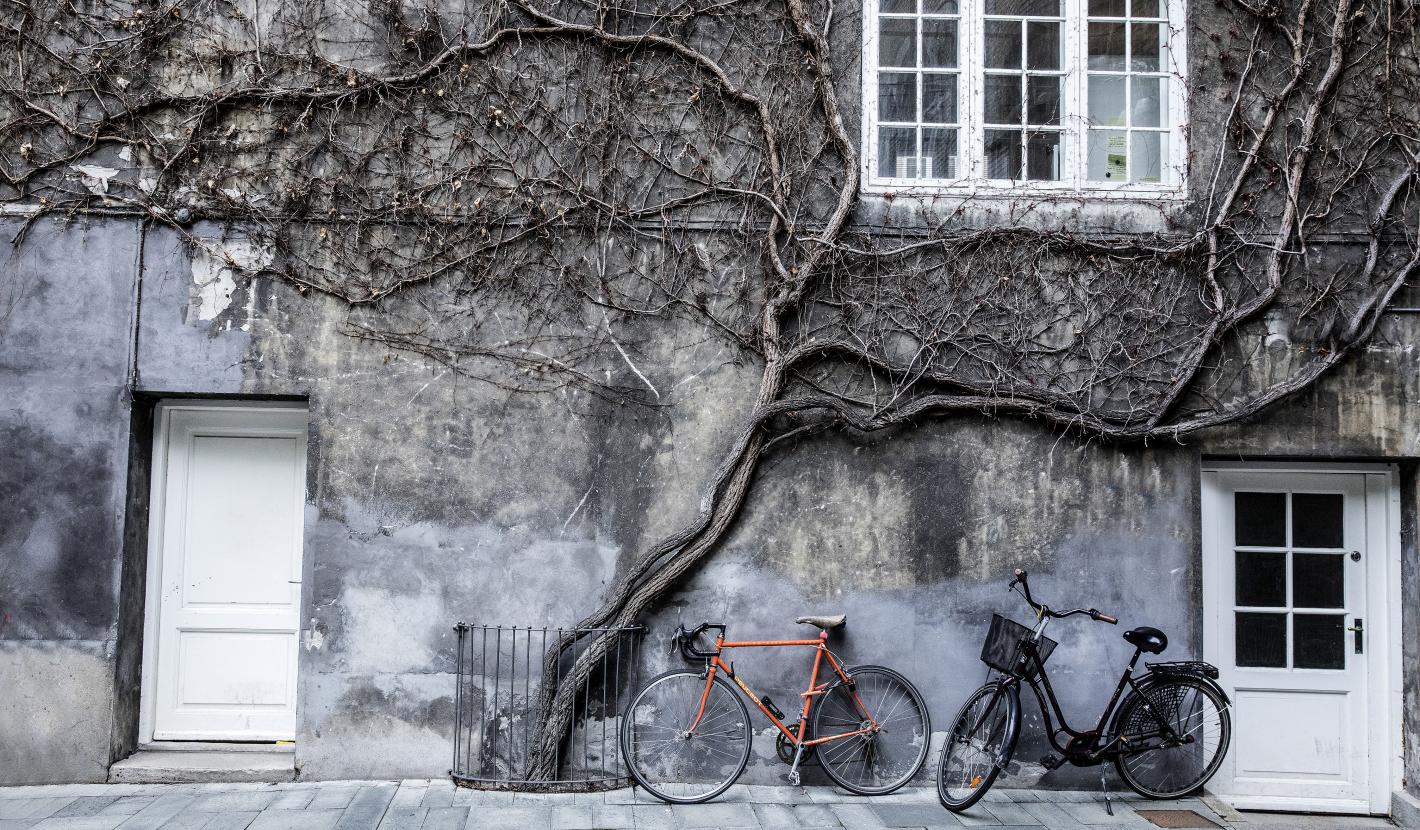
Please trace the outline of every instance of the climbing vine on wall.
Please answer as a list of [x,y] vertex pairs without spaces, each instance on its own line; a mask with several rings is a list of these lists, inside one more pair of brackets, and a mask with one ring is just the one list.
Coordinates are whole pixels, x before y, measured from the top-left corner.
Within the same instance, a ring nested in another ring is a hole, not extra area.
[[[617,333],[661,325],[703,327],[761,370],[756,399],[705,482],[700,511],[683,529],[629,558],[586,627],[629,625],[712,551],[746,501],[762,454],[824,429],[880,430],[951,412],[1025,417],[1112,441],[1172,440],[1253,414],[1310,384],[1369,340],[1384,309],[1416,268],[1420,221],[1420,77],[1414,0],[1197,0],[1190,12],[1190,149],[1187,200],[1158,209],[1149,233],[1077,220],[1068,197],[1046,207],[1020,196],[1006,209],[982,199],[861,195],[857,89],[860,9],[828,0],[513,0],[478,3],[209,0],[2,1],[0,25],[0,204],[34,222],[39,218],[116,214],[171,228],[201,246],[194,222],[223,222],[276,252],[269,264],[233,263],[348,305],[346,332],[524,394],[574,386],[611,399],[656,407],[665,395],[632,360]],[[580,686],[605,647],[591,642],[562,680],[538,690],[541,738],[527,774],[551,779]],[[565,655],[565,640],[546,655],[549,667]],[[1264,341],[1284,348],[1258,358]]]

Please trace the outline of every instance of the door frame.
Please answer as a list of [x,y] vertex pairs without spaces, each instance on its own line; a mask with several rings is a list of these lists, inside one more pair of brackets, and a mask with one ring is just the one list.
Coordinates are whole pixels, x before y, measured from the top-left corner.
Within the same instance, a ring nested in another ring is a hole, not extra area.
[[[310,407],[303,401],[210,400],[173,398],[160,400],[155,407],[149,489],[147,549],[144,591],[143,643],[140,676],[138,746],[154,743],[157,699],[156,691],[160,612],[164,539],[166,520],[167,456],[172,414],[178,411],[215,411],[230,412],[236,410],[260,412],[282,411],[308,413]],[[307,489],[303,482],[297,516],[303,515]],[[305,589],[303,584],[300,601],[304,608]],[[203,741],[172,742],[198,744]],[[298,692],[297,709],[299,713],[300,700]],[[302,570],[306,567],[303,555]]]
[[[1401,650],[1402,579],[1399,466],[1393,463],[1252,461],[1204,461],[1201,468],[1200,539],[1204,660],[1216,663],[1223,626],[1215,611],[1214,599],[1223,593],[1216,557],[1222,552],[1208,542],[1209,531],[1201,521],[1201,511],[1216,512],[1215,501],[1223,496],[1212,474],[1232,472],[1263,473],[1363,474],[1367,516],[1373,498],[1380,502],[1385,520],[1382,529],[1367,528],[1368,556],[1384,555],[1385,561],[1379,577],[1368,572],[1368,614],[1382,625],[1367,631],[1369,644],[1367,683],[1369,767],[1369,814],[1389,815],[1393,792],[1402,788],[1403,752],[1401,737],[1403,686]],[[1331,799],[1309,799],[1257,796],[1226,799],[1236,807],[1247,809],[1303,810],[1330,813],[1357,812],[1357,802]]]

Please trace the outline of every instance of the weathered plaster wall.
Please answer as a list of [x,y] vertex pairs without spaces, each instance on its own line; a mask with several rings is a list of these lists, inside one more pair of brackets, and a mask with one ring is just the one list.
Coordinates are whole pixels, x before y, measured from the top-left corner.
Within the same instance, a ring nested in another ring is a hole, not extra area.
[[[616,406],[573,392],[519,396],[345,335],[343,308],[272,282],[226,281],[212,257],[159,230],[145,238],[136,384],[148,395],[305,396],[312,420],[298,759],[304,778],[442,775],[449,761],[453,620],[564,625],[589,609],[623,560],[690,517],[731,425],[750,404],[756,375],[699,332],[655,332],[629,354],[671,405],[662,411]],[[991,611],[1024,619],[1023,606],[1003,589],[1011,567],[1029,568],[1043,597],[1118,611],[1125,625],[1154,624],[1170,632],[1172,659],[1198,651],[1198,467],[1201,454],[1397,457],[1414,455],[1419,392],[1414,360],[1415,317],[1396,317],[1370,352],[1264,422],[1223,431],[1185,447],[1104,447],[1050,434],[1028,423],[953,419],[866,440],[821,437],[775,455],[764,467],[750,506],[723,548],[649,622],[654,645],[677,620],[734,619],[736,636],[785,636],[798,613],[847,611],[844,656],[899,667],[925,690],[939,731],[984,671],[975,658]],[[129,224],[68,228],[42,221],[3,285],[29,286],[0,334],[0,417],[14,436],[0,448],[7,520],[0,528],[0,602],[8,616],[0,635],[0,674],[18,686],[0,702],[0,776],[7,781],[98,780],[109,757],[111,709],[131,718],[132,702],[114,707],[114,651],[130,405],[123,394],[139,233]],[[1122,663],[1129,651],[1114,627],[1073,621],[1057,627],[1056,679],[1069,714],[1090,721],[1110,678],[1079,667]],[[787,702],[801,679],[754,656],[737,662],[758,685]],[[784,767],[764,762],[773,742],[764,738],[750,780],[779,781]],[[1016,775],[1036,778],[1039,747],[1026,745]],[[1046,781],[1090,783],[1063,769]],[[40,696],[59,684],[72,701]],[[1409,735],[1419,717],[1411,684]],[[1416,585],[1412,541],[1406,590]],[[652,646],[648,671],[668,659]]]
[[[304,777],[439,775],[447,765],[451,707],[452,621],[565,625],[590,609],[618,563],[693,515],[707,470],[715,463],[728,429],[750,401],[755,369],[726,363],[723,346],[675,331],[649,341],[632,357],[657,389],[674,389],[667,412],[612,406],[576,393],[512,395],[341,334],[342,310],[287,288],[260,282],[221,312],[220,326],[190,315],[201,272],[173,238],[155,233],[147,242],[140,380],[147,391],[308,395],[312,413],[311,505],[306,539],[307,628],[302,663],[298,760]],[[776,456],[765,468],[751,507],[709,569],[695,577],[650,625],[658,642],[670,620],[733,617],[750,637],[794,632],[793,616],[811,610],[847,609],[853,622],[844,641],[845,655],[901,667],[927,691],[940,727],[981,674],[975,655],[993,609],[1022,617],[1019,601],[1003,592],[1011,568],[1019,564],[1036,571],[1042,591],[1060,601],[1120,609],[1129,623],[1151,622],[1174,633],[1172,655],[1196,654],[1196,453],[1189,449],[1120,450],[1083,445],[1036,430],[1032,425],[982,423],[973,418],[847,443],[843,439],[810,442]],[[1100,676],[1071,676],[1070,663],[1105,656],[1118,663],[1129,653],[1114,628],[1070,625],[1061,631],[1061,685],[1067,701],[1086,720]],[[757,765],[755,780],[778,781],[782,768]],[[766,686],[789,691],[768,665],[760,673]],[[1150,607],[1149,620],[1133,619],[1123,609]]]
[[[107,767],[114,666],[113,655],[127,459],[128,400],[126,394],[137,238],[134,223],[112,221],[89,224],[37,223],[23,249],[0,246],[0,511],[0,782],[102,781]],[[21,227],[18,222],[0,222],[0,236],[10,239]]]

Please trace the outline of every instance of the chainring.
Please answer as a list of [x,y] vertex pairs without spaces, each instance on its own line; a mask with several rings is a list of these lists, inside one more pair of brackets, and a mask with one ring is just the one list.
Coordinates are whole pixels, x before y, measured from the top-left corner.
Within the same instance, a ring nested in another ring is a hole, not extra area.
[[[776,737],[776,754],[783,763],[792,764],[797,747],[781,730]],[[814,747],[806,747],[801,764],[810,760],[814,754]],[[798,734],[799,722],[784,725],[791,733]]]

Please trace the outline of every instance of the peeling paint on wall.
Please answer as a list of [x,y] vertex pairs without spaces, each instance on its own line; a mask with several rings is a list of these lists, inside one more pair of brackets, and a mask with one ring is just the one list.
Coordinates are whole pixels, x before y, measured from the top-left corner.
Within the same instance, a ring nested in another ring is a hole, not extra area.
[[[238,278],[242,273],[258,270],[271,264],[275,255],[271,246],[244,241],[209,240],[200,244],[194,253],[191,262],[192,283],[187,323],[214,321],[229,309],[238,290]],[[249,296],[247,313],[241,326],[244,331],[249,330],[254,298]]]

